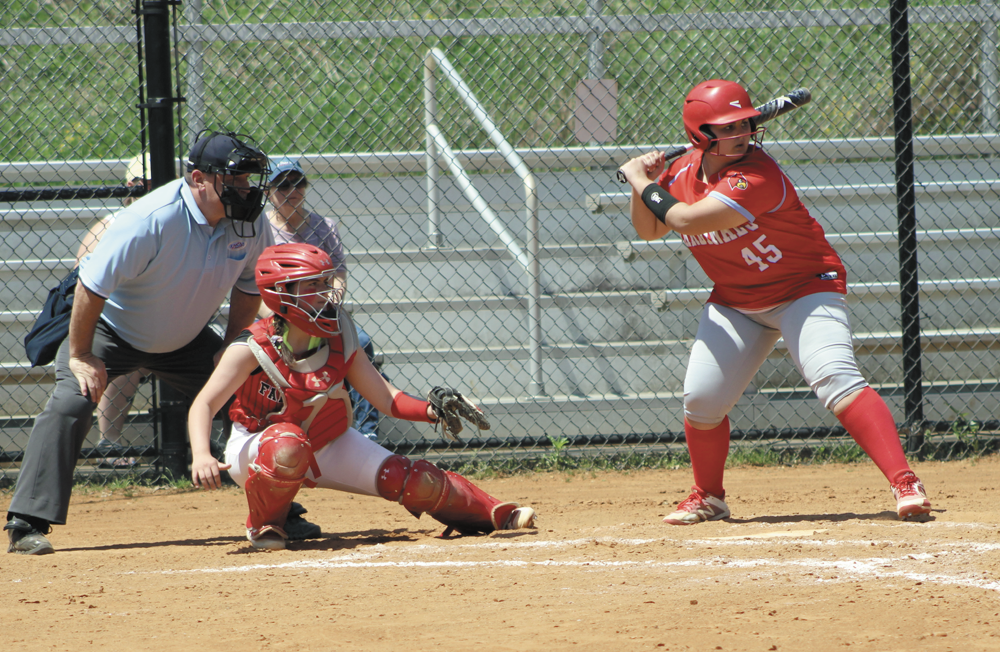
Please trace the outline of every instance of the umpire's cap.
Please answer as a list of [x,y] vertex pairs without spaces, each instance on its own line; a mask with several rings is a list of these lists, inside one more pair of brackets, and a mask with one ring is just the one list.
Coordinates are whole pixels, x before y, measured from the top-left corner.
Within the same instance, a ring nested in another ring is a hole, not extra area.
[[189,153],[186,167],[188,172],[199,170],[208,173],[215,173],[235,175],[252,174],[265,174],[269,172],[268,158],[249,137],[231,132],[208,131],[200,134]]

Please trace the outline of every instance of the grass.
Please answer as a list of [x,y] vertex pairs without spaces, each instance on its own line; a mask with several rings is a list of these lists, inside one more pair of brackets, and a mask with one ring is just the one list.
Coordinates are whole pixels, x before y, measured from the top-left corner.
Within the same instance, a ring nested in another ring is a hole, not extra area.
[[[553,451],[517,458],[499,453],[487,458],[434,461],[438,466],[476,480],[513,477],[537,473],[562,473],[569,480],[579,476],[586,477],[601,472],[626,473],[643,470],[673,470],[690,468],[690,458],[684,446],[657,452],[636,451],[608,454],[585,449],[568,450],[563,438],[553,438]],[[727,460],[726,468],[837,464],[870,464],[866,454],[854,442],[827,442],[818,445],[734,446]],[[141,490],[196,491],[188,477],[158,482],[155,478],[134,473],[125,473],[76,483],[74,490],[86,495],[108,492],[129,497]],[[942,445],[932,442],[927,444],[926,458],[942,460],[966,459],[976,461],[988,455],[1000,453],[1000,435],[973,433],[970,423],[968,437],[978,437],[978,445]],[[13,493],[13,486],[5,486],[0,493],[5,495]]]
[[980,435],[980,424],[973,420],[969,420],[966,414],[958,414],[952,424],[950,434],[957,439],[959,443],[963,445],[973,458],[978,458],[983,454],[985,441]]
[[[102,475],[95,474],[84,480],[78,480],[74,485],[74,489],[86,495],[98,492],[107,492],[120,493],[130,498],[134,492],[141,488],[148,488],[156,490],[165,490],[186,491],[193,490],[194,486],[189,477],[173,478],[167,473],[161,477],[139,470]],[[8,490],[13,491],[11,486]]]
[[[205,124],[225,126],[255,135],[268,151],[286,153],[422,150],[421,61],[430,47],[442,48],[511,143],[518,147],[575,146],[575,88],[588,71],[586,37],[574,34],[457,37],[433,32],[420,38],[212,42],[204,48]],[[752,98],[761,102],[796,86],[810,86],[815,99],[808,111],[794,113],[770,125],[769,139],[886,136],[892,131],[888,28],[864,25],[824,28],[780,28],[624,33],[607,37],[605,65],[618,84],[618,144],[683,141],[677,111],[692,80],[719,77],[734,78],[750,87]],[[0,161],[123,157],[139,150],[138,79],[133,45],[13,45],[0,54],[0,127],[6,136],[0,144]],[[978,132],[977,37],[968,25],[917,25],[912,27],[914,109],[917,134]],[[209,24],[477,18],[574,17],[584,14],[587,3],[551,1],[527,5],[506,0],[485,3],[426,1],[373,5],[355,0],[246,3],[233,1],[204,3],[204,21]],[[3,5],[7,26],[23,28],[129,25],[132,19],[127,2],[43,3],[33,0],[7,0]],[[440,83],[438,97],[443,128],[454,148],[493,147],[447,83]],[[676,1],[650,3],[608,2],[605,13],[685,13],[691,7]],[[840,7],[820,0],[765,2],[761,9],[777,11]],[[731,11],[732,3],[714,2],[698,8],[703,11]],[[179,61],[181,81],[185,79],[187,60]]]
[[[497,455],[487,459],[462,460],[457,462],[435,462],[442,467],[473,478],[503,477],[542,472],[562,472],[570,476],[603,472],[627,472],[645,470],[690,468],[690,458],[686,449],[680,446],[665,451],[653,452],[638,451],[609,454],[579,448],[569,450],[560,438],[549,438],[553,443],[553,451],[519,458]],[[781,466],[836,463],[850,464],[869,462],[866,455],[854,442],[831,442],[818,445],[746,446],[733,446],[727,461],[727,468],[744,467]]]

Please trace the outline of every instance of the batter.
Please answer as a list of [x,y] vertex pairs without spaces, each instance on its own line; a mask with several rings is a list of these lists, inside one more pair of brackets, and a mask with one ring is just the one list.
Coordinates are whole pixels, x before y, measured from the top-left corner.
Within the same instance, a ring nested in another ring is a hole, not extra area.
[[743,86],[731,81],[709,80],[694,87],[684,101],[683,122],[692,150],[667,166],[664,153],[656,150],[631,160],[621,169],[632,188],[631,220],[640,239],[656,240],[676,231],[715,285],[700,319],[684,382],[685,431],[695,482],[691,493],[664,522],[683,525],[730,517],[722,479],[731,436],[728,415],[779,338],[783,337],[797,369],[826,408],[830,410],[889,480],[899,519],[923,519],[932,509],[923,486],[906,461],[894,420],[886,404],[860,373],[854,354],[846,299],[846,270],[816,220],[812,218],[778,164],[759,146],[764,130],[753,122],[759,116]]

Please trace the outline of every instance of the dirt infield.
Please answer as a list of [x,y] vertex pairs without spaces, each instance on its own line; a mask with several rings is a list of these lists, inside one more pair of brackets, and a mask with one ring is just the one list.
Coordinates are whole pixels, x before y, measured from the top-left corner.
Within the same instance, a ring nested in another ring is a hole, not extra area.
[[252,552],[241,531],[246,505],[237,488],[208,493],[138,490],[132,495],[76,494],[69,523],[50,537],[59,552],[45,557],[3,556],[0,610],[6,649],[15,650],[364,650],[851,650],[1000,650],[1000,457],[977,461],[916,464],[936,508],[931,523],[896,522],[889,489],[873,465],[733,469],[726,476],[733,519],[681,528],[663,525],[659,519],[686,494],[690,470],[584,475],[545,474],[480,482],[493,495],[537,507],[539,529],[444,540],[435,520],[411,518],[402,508],[382,500],[313,489],[299,494],[314,521],[323,525],[328,538],[294,544],[286,551]]

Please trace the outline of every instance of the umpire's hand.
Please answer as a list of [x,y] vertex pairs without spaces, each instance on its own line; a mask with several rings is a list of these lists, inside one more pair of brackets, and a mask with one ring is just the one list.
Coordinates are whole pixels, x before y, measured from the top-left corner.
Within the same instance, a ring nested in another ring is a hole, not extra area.
[[103,361],[92,353],[87,353],[79,356],[71,356],[69,360],[70,369],[78,381],[82,395],[94,403],[98,403],[107,386],[107,373]]

